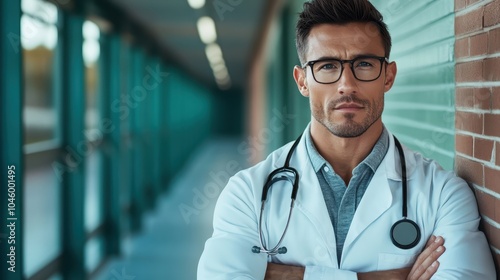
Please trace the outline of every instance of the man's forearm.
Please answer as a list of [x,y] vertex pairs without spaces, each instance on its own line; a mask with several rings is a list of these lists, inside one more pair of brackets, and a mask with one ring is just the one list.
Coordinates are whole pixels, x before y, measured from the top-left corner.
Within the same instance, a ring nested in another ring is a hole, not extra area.
[[[429,279],[436,272],[439,265],[438,260],[445,250],[443,237],[431,236],[427,242],[425,249],[419,256],[413,266],[413,267],[389,270],[357,273],[358,280],[382,280]],[[304,279],[305,268],[302,267],[268,263],[267,267],[265,280],[283,280],[285,279],[300,280]]]
[[[303,267],[284,265],[280,264],[268,263],[265,280],[303,280],[305,271],[305,268]],[[411,268],[404,268],[402,269],[397,269],[384,271],[380,271],[361,273],[357,274],[359,280],[400,280],[405,279],[410,272]]]
[[284,265],[271,263],[268,263],[265,278],[265,280],[303,280],[305,271],[304,267]]

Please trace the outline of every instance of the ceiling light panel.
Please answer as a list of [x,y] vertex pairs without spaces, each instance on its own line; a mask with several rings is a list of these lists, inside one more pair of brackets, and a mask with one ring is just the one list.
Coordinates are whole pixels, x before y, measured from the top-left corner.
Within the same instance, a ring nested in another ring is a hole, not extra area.
[[212,18],[207,16],[204,16],[199,19],[197,23],[198,32],[200,37],[201,41],[206,44],[210,44],[215,42],[217,38],[215,26],[215,24]]
[[205,4],[205,0],[188,0],[188,4],[189,4],[191,8],[195,9],[199,9],[203,7]]

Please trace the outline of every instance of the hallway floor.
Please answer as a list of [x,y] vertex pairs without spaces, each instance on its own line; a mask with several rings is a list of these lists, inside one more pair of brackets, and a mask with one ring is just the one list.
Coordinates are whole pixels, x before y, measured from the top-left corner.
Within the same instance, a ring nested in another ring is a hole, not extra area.
[[217,197],[227,181],[237,170],[247,167],[247,157],[238,152],[237,148],[241,141],[232,139],[219,139],[208,142],[195,152],[185,167],[169,187],[168,193],[159,198],[157,207],[153,212],[146,215],[143,230],[139,233],[125,242],[122,257],[114,259],[106,264],[94,280],[190,280],[196,279],[196,275],[198,260],[203,250],[205,241],[212,233],[212,217]]

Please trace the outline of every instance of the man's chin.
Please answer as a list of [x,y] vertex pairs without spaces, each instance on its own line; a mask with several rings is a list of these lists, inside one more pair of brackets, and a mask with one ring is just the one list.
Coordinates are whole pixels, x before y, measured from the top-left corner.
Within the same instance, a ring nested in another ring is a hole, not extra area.
[[342,124],[329,124],[326,126],[329,131],[334,135],[341,138],[353,138],[361,136],[367,129],[368,128],[365,128],[361,125],[357,123],[350,121],[350,122]]

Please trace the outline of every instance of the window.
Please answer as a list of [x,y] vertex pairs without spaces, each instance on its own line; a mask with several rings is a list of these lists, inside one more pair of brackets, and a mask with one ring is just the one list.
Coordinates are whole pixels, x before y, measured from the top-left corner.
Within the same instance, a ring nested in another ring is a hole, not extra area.
[[23,14],[21,18],[21,42],[23,49],[25,92],[24,100],[25,104],[23,112],[25,131],[25,143],[27,144],[56,139],[58,135],[56,134],[57,122],[56,97],[54,93],[54,66],[55,50],[58,38],[58,31],[56,26],[57,18],[57,8],[53,5],[40,0],[22,0],[22,6]]
[[24,142],[25,160],[24,211],[24,229],[23,234],[25,263],[24,270],[25,277],[31,276],[59,256],[61,250],[60,245],[60,183],[51,165],[59,155],[60,142],[58,132],[59,128],[57,82],[55,75],[58,38],[58,30],[56,25],[58,18],[58,10],[54,5],[41,0],[22,0],[21,33],[21,43],[23,51],[24,101],[23,111],[25,136]]

